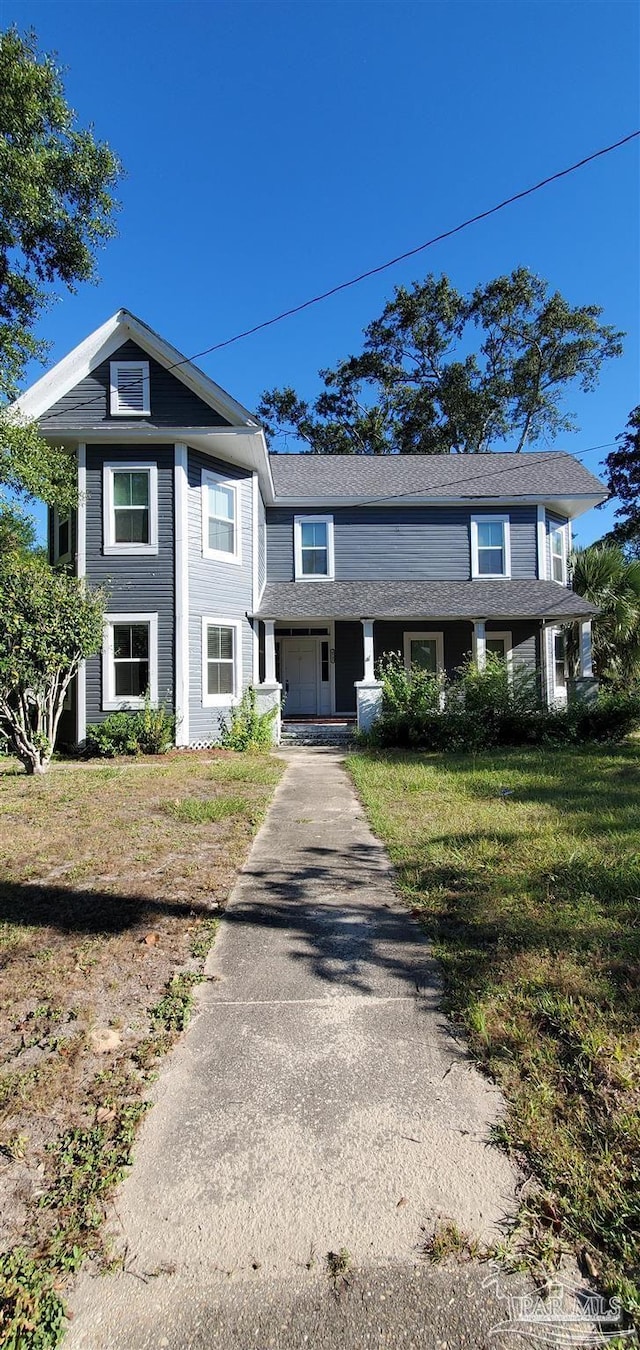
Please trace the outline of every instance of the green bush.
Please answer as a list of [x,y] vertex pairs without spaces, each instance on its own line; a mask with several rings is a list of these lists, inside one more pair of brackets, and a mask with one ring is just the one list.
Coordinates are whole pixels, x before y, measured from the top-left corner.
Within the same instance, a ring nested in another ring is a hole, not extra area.
[[231,709],[229,721],[223,728],[221,742],[224,748],[240,752],[269,750],[273,743],[273,726],[278,710],[275,706],[262,713],[257,710],[256,701],[256,690],[250,686],[245,691],[239,704]]
[[144,708],[138,711],[121,711],[110,714],[101,723],[88,725],[84,752],[90,757],[110,757],[141,754],[150,755],[164,754],[174,744],[176,721],[174,714],[163,707],[154,708],[146,698]]
[[446,751],[472,751],[499,746],[544,745],[621,741],[640,724],[640,693],[601,693],[592,704],[575,699],[567,708],[552,710],[543,709],[537,673],[515,662],[511,669],[505,660],[489,653],[485,669],[480,672],[472,661],[463,664],[452,681],[427,675],[415,668],[407,674],[397,653],[380,661],[377,670],[383,685],[382,715],[367,737],[369,744]]

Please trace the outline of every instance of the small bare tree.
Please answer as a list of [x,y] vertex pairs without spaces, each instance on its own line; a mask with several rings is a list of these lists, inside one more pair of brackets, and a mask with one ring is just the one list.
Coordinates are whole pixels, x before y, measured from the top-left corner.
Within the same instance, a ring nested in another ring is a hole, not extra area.
[[102,592],[90,590],[83,581],[62,571],[55,571],[39,556],[9,551],[0,560],[0,734],[30,775],[40,775],[46,771],[55,746],[59,723],[67,690],[82,661],[99,650],[102,642],[104,599]]

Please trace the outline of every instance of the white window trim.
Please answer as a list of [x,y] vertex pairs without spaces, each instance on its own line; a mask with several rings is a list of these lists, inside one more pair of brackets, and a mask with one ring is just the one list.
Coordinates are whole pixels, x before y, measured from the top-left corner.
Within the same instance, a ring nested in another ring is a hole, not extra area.
[[[470,526],[471,548],[471,574],[473,579],[498,580],[511,578],[510,520],[509,514],[479,514],[471,516]],[[479,566],[478,530],[479,523],[499,523],[503,525],[504,561],[504,569],[502,573],[480,573]]]
[[[157,463],[149,461],[106,462],[103,467],[103,555],[158,555],[158,474]],[[115,515],[113,485],[113,474],[120,471],[129,472],[149,472],[149,543],[115,543]]]
[[[54,564],[63,564],[71,561],[72,553],[72,513],[70,510],[66,512],[60,512],[54,506],[52,514],[52,528],[53,532],[52,551],[52,555]],[[60,526],[68,521],[69,531],[68,529],[69,547],[65,554],[59,554],[58,550],[59,530]]]
[[[204,557],[234,565],[241,564],[242,558],[242,525],[240,508],[241,502],[239,489],[240,485],[238,481],[226,478],[221,474],[202,468],[201,473],[202,552]],[[232,491],[234,504],[234,553],[209,548],[209,532],[208,489],[210,485],[223,487]]]
[[[202,617],[202,707],[230,707],[240,699],[242,691],[242,620],[229,618],[228,616],[215,616],[207,615]],[[208,663],[207,630],[209,626],[217,626],[230,628],[234,630],[234,658],[233,662],[234,676],[234,685],[232,694],[221,694],[213,695],[208,693]]]
[[[502,639],[504,642],[505,657],[507,664],[508,673],[511,678],[513,672],[513,659],[512,632],[508,630],[493,631],[485,630],[485,644],[494,639]],[[486,650],[488,655],[488,646]]]
[[444,649],[443,630],[438,631],[405,631],[403,640],[404,644],[404,662],[407,673],[411,672],[411,642],[418,640],[436,640],[436,654],[437,674],[444,672]]
[[549,630],[550,634],[550,639],[551,685],[555,702],[566,702],[568,697],[567,674],[566,645],[566,638],[565,641],[565,654],[564,658],[565,666],[565,683],[560,685],[556,683],[556,668],[555,645],[556,637],[563,636],[563,630],[558,627],[554,627]]
[[[568,566],[567,527],[566,523],[557,524],[550,520],[549,540],[550,579],[566,587],[568,580]],[[561,543],[562,577],[560,581],[554,575],[554,557],[553,544],[553,540],[555,536],[560,536]]]
[[[150,399],[149,361],[127,360],[129,361],[110,361],[110,415],[114,417],[130,418],[147,417],[151,415]],[[118,381],[118,372],[122,370],[141,367],[143,370],[143,409],[135,410],[130,408],[120,409],[119,404]]]
[[[296,581],[309,582],[327,581],[335,579],[334,538],[334,520],[333,515],[303,515],[294,517],[294,576]],[[325,574],[312,575],[302,573],[302,524],[325,524],[327,528],[327,570]]]
[[115,677],[113,631],[113,625],[121,623],[146,623],[149,627],[149,695],[151,704],[155,706],[158,700],[158,613],[132,613],[105,613],[102,660],[102,707],[103,711],[124,710],[137,710],[144,707],[144,697],[140,696],[120,697],[115,695]]

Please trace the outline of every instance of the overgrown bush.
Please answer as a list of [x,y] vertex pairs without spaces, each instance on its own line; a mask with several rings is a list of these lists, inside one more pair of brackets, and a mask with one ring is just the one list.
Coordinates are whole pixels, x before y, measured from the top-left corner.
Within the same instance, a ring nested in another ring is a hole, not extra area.
[[229,719],[222,730],[221,741],[224,748],[240,752],[255,751],[264,751],[270,749],[273,743],[273,724],[279,711],[275,705],[262,713],[257,710],[256,691],[252,686],[245,690],[239,704],[232,708]]
[[85,753],[90,757],[110,757],[141,754],[150,755],[164,754],[174,744],[176,723],[174,714],[162,706],[154,708],[146,698],[144,708],[138,711],[122,711],[111,713],[101,723],[88,725],[85,744]]
[[454,679],[436,678],[414,668],[407,673],[398,654],[380,661],[377,672],[383,684],[382,716],[367,737],[369,744],[448,751],[472,751],[503,745],[545,745],[621,741],[640,724],[640,693],[632,691],[625,694],[601,693],[592,704],[574,700],[566,708],[550,710],[543,708],[537,672],[489,653],[485,669],[480,671],[471,660],[458,670]]

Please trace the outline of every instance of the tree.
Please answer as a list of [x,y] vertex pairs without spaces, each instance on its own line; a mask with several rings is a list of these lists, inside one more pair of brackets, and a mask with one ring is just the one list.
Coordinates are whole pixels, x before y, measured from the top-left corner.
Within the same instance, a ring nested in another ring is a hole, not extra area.
[[608,455],[605,461],[610,494],[618,498],[621,504],[615,511],[617,522],[607,539],[624,547],[626,551],[637,555],[640,551],[640,404],[630,412],[626,430],[617,437],[618,447]]
[[313,402],[301,399],[291,387],[264,392],[258,411],[271,439],[290,433],[304,442],[311,453],[420,454],[487,452],[498,442],[513,441],[518,452],[530,443],[574,428],[574,419],[562,411],[562,398],[572,384],[589,391],[596,385],[602,362],[621,353],[621,333],[599,322],[602,310],[596,305],[573,307],[558,293],[549,293],[548,284],[523,267],[500,277],[464,296],[456,291],[446,276],[431,276],[407,289],[399,286],[379,317],[366,327],[361,354],[342,360],[334,370],[320,370],[324,388]]
[[10,751],[20,759],[28,774],[42,774],[46,770],[55,746],[59,722],[67,689],[82,660],[98,651],[102,643],[104,598],[101,592],[89,590],[83,580],[62,571],[55,571],[40,557],[13,550],[4,554],[0,560],[0,610],[3,616],[0,631],[0,731]]
[[626,684],[640,678],[640,559],[626,559],[622,547],[605,543],[597,543],[575,552],[572,561],[573,589],[596,605],[601,610],[593,625],[593,658],[595,675],[616,684]]
[[122,170],[110,147],[94,138],[93,132],[76,127],[75,114],[66,102],[62,76],[51,55],[39,55],[34,32],[22,37],[14,26],[0,36],[0,489],[41,499],[64,510],[74,503],[76,473],[68,454],[45,443],[33,425],[22,425],[7,415],[7,405],[15,398],[29,360],[44,357],[48,345],[34,336],[35,325],[52,298],[52,288],[60,283],[70,290],[95,276],[94,251],[114,234],[113,215],[116,205],[112,192]]

